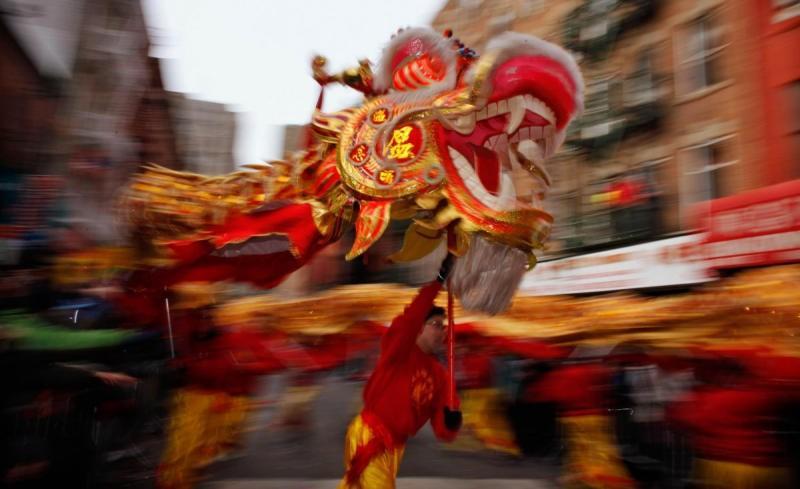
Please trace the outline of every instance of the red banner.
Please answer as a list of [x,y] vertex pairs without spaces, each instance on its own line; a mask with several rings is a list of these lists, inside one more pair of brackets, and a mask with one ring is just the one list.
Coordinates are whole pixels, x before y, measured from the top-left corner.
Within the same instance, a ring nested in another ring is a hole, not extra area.
[[709,262],[712,268],[734,268],[770,265],[795,262],[800,262],[800,180],[793,180],[776,185],[712,201],[707,204],[704,223],[707,234],[700,247],[701,258]]

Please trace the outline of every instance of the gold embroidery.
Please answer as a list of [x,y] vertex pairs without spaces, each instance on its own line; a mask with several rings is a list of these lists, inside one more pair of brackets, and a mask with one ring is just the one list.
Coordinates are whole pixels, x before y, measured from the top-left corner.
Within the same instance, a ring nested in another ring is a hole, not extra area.
[[411,386],[411,396],[414,407],[417,412],[421,412],[429,406],[433,398],[434,388],[434,384],[432,376],[427,370],[419,369],[412,375]]

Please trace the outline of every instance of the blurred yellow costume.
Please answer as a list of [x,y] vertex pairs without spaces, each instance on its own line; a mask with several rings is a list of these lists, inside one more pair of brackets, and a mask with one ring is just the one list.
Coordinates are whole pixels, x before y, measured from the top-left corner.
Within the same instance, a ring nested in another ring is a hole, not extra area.
[[733,462],[696,459],[695,475],[699,483],[699,487],[711,489],[788,489],[798,487],[794,482],[792,469],[784,467],[765,467]]
[[559,421],[563,429],[567,447],[566,453],[564,487],[570,488],[613,489],[632,488],[636,487],[622,463],[613,435],[612,427],[608,416],[594,415],[560,417]]
[[160,489],[190,489],[198,480],[196,473],[197,469],[209,464],[216,453],[213,445],[215,438],[214,434],[215,426],[209,420],[214,419],[213,412],[219,401],[217,394],[188,388],[179,390],[174,396],[168,432],[167,444],[157,476],[156,486]]
[[492,450],[517,456],[521,454],[505,413],[502,408],[503,404],[502,393],[498,388],[480,388],[463,390],[461,396],[462,400],[461,407],[463,414],[463,426],[461,436],[451,445],[457,449],[466,449],[470,448],[464,435],[468,433],[473,435],[484,447]]
[[[385,450],[371,459],[361,474],[360,479],[351,484],[347,480],[347,475],[343,478],[337,489],[394,489],[396,477],[404,450],[404,445]],[[350,463],[356,453],[358,447],[367,445],[375,436],[375,432],[364,422],[362,415],[358,415],[351,423],[346,434],[344,455],[345,465],[349,471]]]

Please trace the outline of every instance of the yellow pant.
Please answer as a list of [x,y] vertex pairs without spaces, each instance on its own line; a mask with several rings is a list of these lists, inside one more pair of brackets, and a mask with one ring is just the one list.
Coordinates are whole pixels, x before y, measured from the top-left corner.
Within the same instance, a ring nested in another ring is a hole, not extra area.
[[563,417],[559,420],[563,428],[566,441],[565,487],[574,488],[608,489],[627,488],[635,487],[632,479],[623,465],[618,450],[609,417],[597,415],[583,416]]
[[227,396],[225,409],[217,410],[210,418],[214,449],[218,452],[223,452],[236,445],[242,432],[250,407],[250,399],[246,396]]
[[465,433],[470,432],[485,448],[514,455],[520,455],[520,451],[516,443],[513,432],[508,422],[507,416],[502,407],[502,394],[498,388],[485,388],[483,389],[469,389],[462,392],[461,396],[461,409],[463,413],[463,428],[458,440],[454,442],[455,448],[460,448],[459,443]]
[[797,487],[794,483],[791,469],[779,467],[762,467],[739,463],[709,460],[705,459],[697,459],[695,465],[695,473],[701,487],[711,489],[788,489]]
[[[362,473],[358,481],[353,484],[348,484],[346,475],[340,483],[337,489],[394,489],[397,474],[404,450],[403,446],[387,450],[375,456],[369,463]],[[351,422],[346,435],[344,450],[345,454],[344,458],[346,471],[350,469],[350,462],[358,447],[365,445],[375,436],[373,432],[364,422],[360,414]]]
[[213,417],[215,413],[215,409],[224,394],[216,394],[188,388],[177,391],[173,398],[167,437],[167,443],[157,477],[157,487],[164,489],[187,489],[193,487],[197,479],[197,470],[207,464],[214,455],[213,447],[215,442]]

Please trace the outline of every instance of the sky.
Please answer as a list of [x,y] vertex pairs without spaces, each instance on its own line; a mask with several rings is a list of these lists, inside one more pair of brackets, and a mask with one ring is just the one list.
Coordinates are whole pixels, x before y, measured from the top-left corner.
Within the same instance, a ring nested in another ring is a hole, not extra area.
[[[315,53],[328,57],[328,71],[333,73],[354,65],[365,56],[375,63],[383,47],[399,27],[429,25],[446,0],[405,0],[401,2],[378,0],[144,0],[143,4],[152,44],[151,55],[162,59],[162,75],[167,89],[186,93],[194,98],[228,104],[230,110],[238,112],[238,131],[234,157],[238,165],[280,158],[283,139],[281,127],[286,124],[303,124],[308,122],[319,93],[318,86],[311,76],[310,62]],[[357,92],[341,87],[327,87],[324,110],[335,110],[358,102],[361,98]]]

